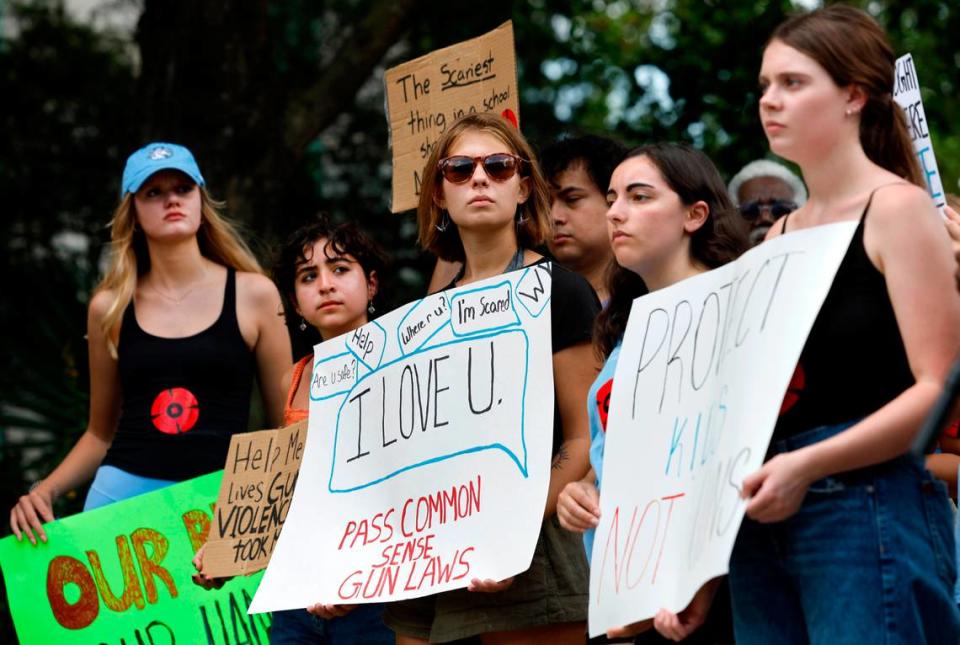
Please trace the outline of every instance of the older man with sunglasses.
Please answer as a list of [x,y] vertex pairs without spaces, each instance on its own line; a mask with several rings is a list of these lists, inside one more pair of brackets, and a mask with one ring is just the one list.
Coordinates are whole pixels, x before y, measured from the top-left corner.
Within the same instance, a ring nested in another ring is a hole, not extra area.
[[728,187],[729,193],[750,227],[750,240],[753,245],[760,243],[764,238],[768,230],[776,220],[799,207],[806,201],[807,191],[802,181],[793,173],[781,164],[764,159],[750,162],[733,177]]

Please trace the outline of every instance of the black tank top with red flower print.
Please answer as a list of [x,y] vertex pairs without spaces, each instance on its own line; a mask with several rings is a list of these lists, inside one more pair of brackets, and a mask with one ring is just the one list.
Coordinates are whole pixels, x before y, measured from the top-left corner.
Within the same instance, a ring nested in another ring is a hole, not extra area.
[[180,481],[223,468],[232,433],[247,431],[255,361],[241,334],[236,313],[236,278],[234,269],[228,269],[222,311],[213,325],[194,335],[180,338],[163,338],[146,333],[137,323],[133,301],[125,310],[118,345],[118,369],[122,392],[121,412],[115,437],[103,462],[140,476]]
[[[864,227],[873,195],[871,195],[846,253],[809,335],[782,405],[773,438],[784,438],[815,427],[857,420],[872,413],[915,383],[883,275],[871,262],[864,247]],[[783,233],[787,228],[787,215],[783,222]]]

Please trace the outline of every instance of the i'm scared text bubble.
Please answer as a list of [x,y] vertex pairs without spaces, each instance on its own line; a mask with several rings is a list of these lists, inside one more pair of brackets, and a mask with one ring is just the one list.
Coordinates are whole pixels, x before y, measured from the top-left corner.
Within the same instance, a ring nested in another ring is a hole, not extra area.
[[464,336],[483,331],[493,331],[521,324],[515,309],[511,283],[505,281],[494,285],[457,292],[451,299],[451,321],[453,333],[457,336]]
[[347,394],[338,412],[333,460],[329,485],[330,492],[341,493],[361,489],[386,480],[404,471],[457,456],[491,449],[503,451],[515,464],[523,476],[527,477],[527,458],[524,425],[525,398],[528,368],[528,338],[523,330],[515,329],[451,342],[419,351],[391,362],[363,377]]
[[351,389],[358,379],[371,371],[357,357],[353,352],[345,352],[320,359],[314,364],[310,385],[310,399],[315,400],[322,400],[346,393]]

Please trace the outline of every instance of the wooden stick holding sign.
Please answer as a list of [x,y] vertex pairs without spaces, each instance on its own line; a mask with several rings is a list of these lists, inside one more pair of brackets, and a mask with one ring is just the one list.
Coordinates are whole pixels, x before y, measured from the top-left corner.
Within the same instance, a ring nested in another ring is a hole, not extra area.
[[307,434],[307,420],[283,428],[233,435],[210,531],[203,558],[203,574],[210,577],[225,577],[248,574],[266,568],[289,509],[299,471]]
[[519,103],[512,23],[508,21],[489,33],[434,52],[388,70],[384,78],[393,153],[392,213],[416,208],[424,164],[440,135],[463,114],[482,112],[497,112],[519,127]]
[[893,98],[904,111],[915,151],[930,194],[941,214],[946,203],[944,190],[936,161],[923,106],[916,69],[911,55],[909,53],[897,59]]

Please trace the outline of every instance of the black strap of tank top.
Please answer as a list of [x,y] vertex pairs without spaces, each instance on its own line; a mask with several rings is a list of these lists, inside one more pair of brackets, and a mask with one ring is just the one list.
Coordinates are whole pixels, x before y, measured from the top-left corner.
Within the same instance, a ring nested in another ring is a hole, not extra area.
[[869,209],[872,203],[872,200],[876,192],[880,189],[889,186],[901,184],[905,184],[908,182],[902,181],[898,181],[894,182],[890,182],[876,187],[871,191],[866,204],[861,214],[860,219],[862,221],[864,220]]
[[[891,182],[875,187],[868,196],[868,199],[858,221],[863,221],[872,203],[873,196],[880,189],[889,186],[907,183],[902,181],[898,181],[896,182]],[[781,233],[783,235],[786,231],[787,220],[791,213],[787,213],[783,218],[782,222]]]

